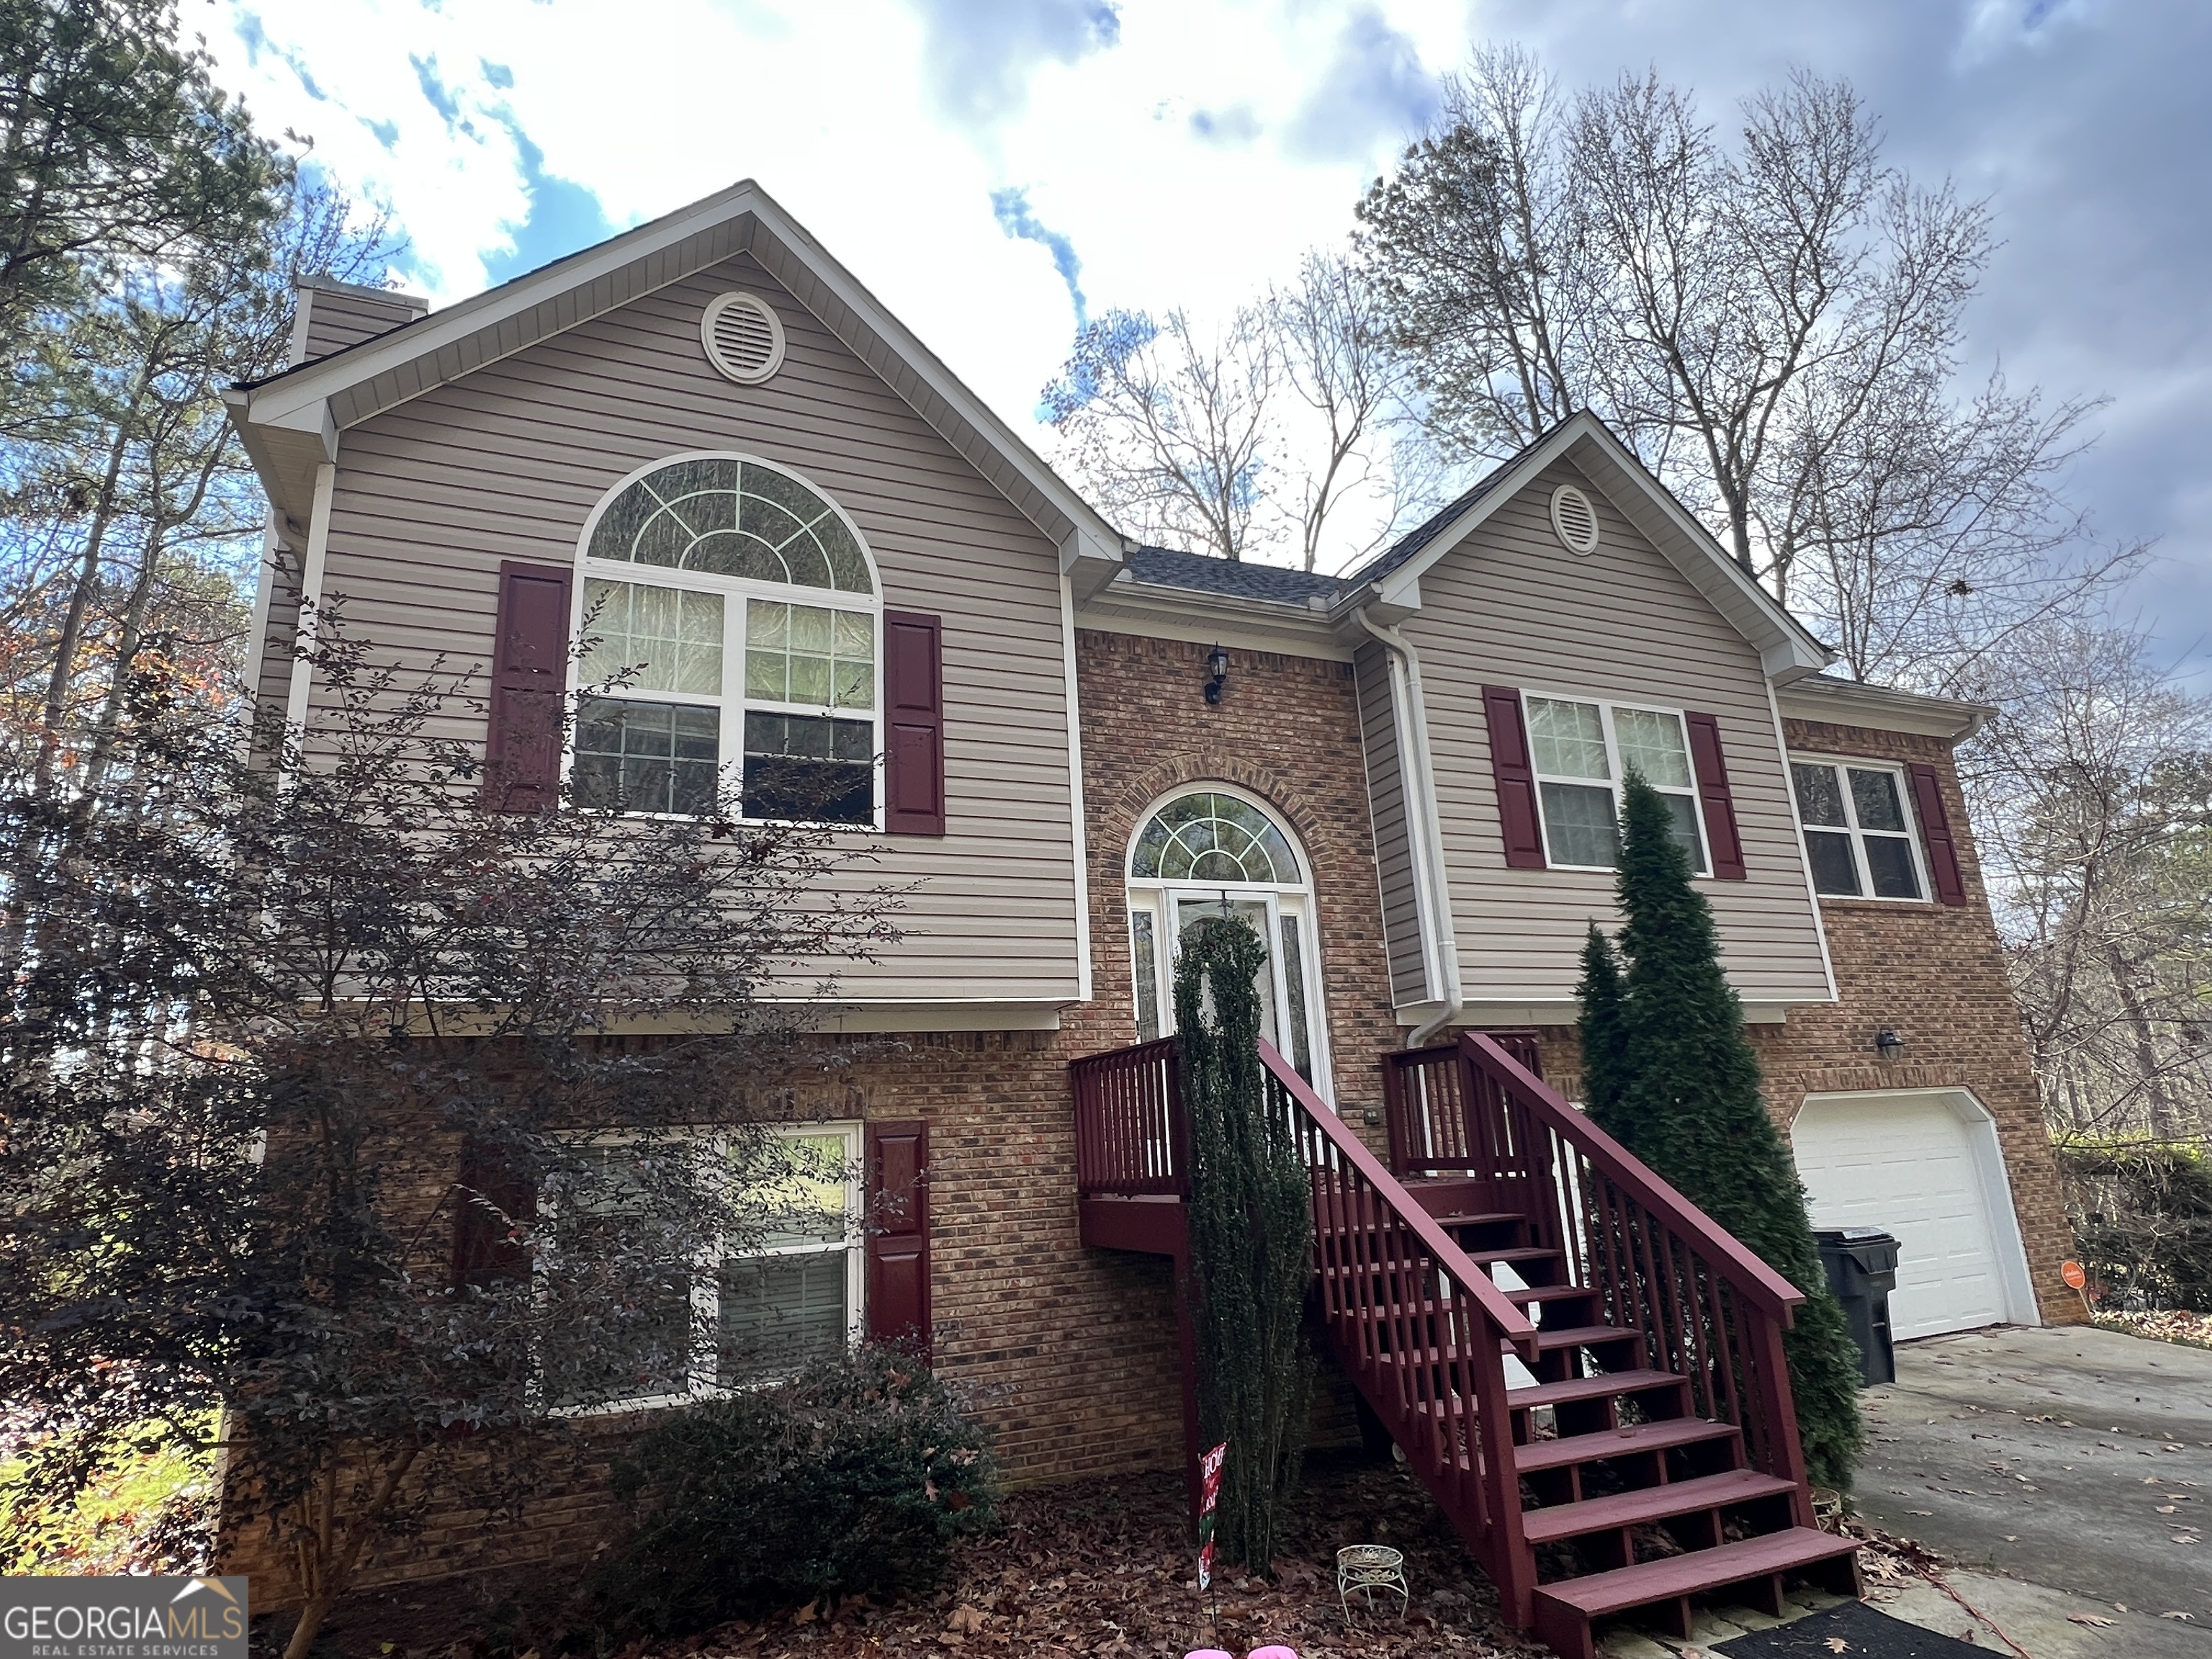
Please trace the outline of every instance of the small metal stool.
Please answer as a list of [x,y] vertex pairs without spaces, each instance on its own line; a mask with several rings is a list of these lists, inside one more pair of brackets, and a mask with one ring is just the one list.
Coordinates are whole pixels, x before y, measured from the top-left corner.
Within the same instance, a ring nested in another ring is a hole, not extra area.
[[1404,1572],[1402,1552],[1381,1545],[1358,1545],[1341,1547],[1337,1554],[1340,1601],[1346,1618],[1350,1622],[1349,1595],[1355,1591],[1362,1594],[1368,1609],[1372,1612],[1376,1590],[1398,1594],[1401,1600],[1400,1615],[1402,1620],[1410,1604],[1410,1589]]

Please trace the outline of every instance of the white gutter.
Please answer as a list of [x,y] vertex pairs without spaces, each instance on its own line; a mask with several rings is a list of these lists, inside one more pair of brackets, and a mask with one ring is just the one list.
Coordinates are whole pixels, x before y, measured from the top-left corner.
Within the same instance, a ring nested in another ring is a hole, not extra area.
[[1418,654],[1395,629],[1378,625],[1362,606],[1352,614],[1363,629],[1385,648],[1389,659],[1393,711],[1399,755],[1399,770],[1408,820],[1408,841],[1414,864],[1416,909],[1421,919],[1424,956],[1431,986],[1440,991],[1444,1007],[1437,1015],[1415,1030],[1407,1039],[1407,1048],[1421,1048],[1434,1033],[1449,1026],[1463,1011],[1465,1000],[1445,864]]

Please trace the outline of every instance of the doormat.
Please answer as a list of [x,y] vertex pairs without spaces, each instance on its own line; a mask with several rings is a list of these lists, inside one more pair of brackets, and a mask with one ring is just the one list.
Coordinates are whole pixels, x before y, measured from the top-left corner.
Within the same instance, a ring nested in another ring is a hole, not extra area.
[[1777,1628],[1750,1633],[1716,1645],[1712,1651],[1730,1659],[1959,1659],[1966,1655],[1988,1659],[1993,1649],[1966,1643],[1893,1618],[1861,1601],[1848,1601]]

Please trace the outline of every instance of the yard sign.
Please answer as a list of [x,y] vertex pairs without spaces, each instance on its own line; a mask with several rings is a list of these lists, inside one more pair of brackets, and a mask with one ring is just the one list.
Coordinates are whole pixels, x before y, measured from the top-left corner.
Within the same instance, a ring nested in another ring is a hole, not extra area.
[[1202,1593],[1210,1587],[1214,1553],[1214,1515],[1227,1446],[1224,1441],[1203,1455],[1199,1462],[1202,1489],[1198,1528],[1200,1548],[1198,1558],[1198,1587]]

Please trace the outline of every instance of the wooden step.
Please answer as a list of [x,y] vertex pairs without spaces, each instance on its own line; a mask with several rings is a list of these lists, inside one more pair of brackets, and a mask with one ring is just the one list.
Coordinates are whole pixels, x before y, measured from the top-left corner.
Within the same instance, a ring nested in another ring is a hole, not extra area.
[[[1603,1325],[1556,1328],[1537,1327],[1537,1346],[1539,1352],[1583,1347],[1604,1347],[1627,1342],[1643,1343],[1643,1334],[1639,1331]],[[1501,1352],[1511,1350],[1513,1344],[1501,1338]]]
[[1640,1368],[1507,1389],[1506,1401],[1509,1410],[1517,1411],[1654,1391],[1663,1387],[1683,1388],[1687,1380],[1674,1373]]
[[1486,1248],[1468,1249],[1465,1253],[1472,1262],[1480,1267],[1503,1264],[1517,1266],[1522,1263],[1558,1260],[1561,1255],[1559,1249],[1535,1246],[1515,1246],[1493,1249]]
[[1637,1489],[1605,1497],[1525,1511],[1522,1519],[1524,1535],[1532,1545],[1648,1523],[1664,1519],[1785,1495],[1796,1490],[1791,1481],[1750,1469],[1739,1469],[1682,1481]]
[[1735,1425],[1689,1418],[1671,1419],[1526,1443],[1514,1448],[1516,1472],[1522,1474],[1609,1459],[1658,1452],[1678,1447],[1736,1437],[1741,1432]]
[[1506,1292],[1506,1300],[1522,1306],[1549,1302],[1595,1297],[1602,1294],[1598,1289],[1586,1285],[1556,1285],[1534,1286]]
[[1813,1528],[1791,1528],[1776,1533],[1613,1571],[1538,1586],[1535,1594],[1542,1632],[1541,1611],[1547,1601],[1588,1620],[1850,1556],[1857,1547],[1853,1540]]

